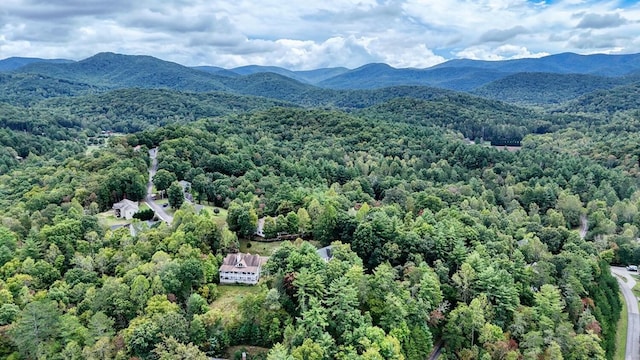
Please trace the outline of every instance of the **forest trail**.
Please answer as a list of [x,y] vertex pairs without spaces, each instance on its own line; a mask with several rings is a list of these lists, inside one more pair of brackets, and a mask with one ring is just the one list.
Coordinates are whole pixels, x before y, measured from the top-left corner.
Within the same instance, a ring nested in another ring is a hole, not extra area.
[[[613,267],[612,265],[611,270],[620,285],[620,289],[623,294],[628,310],[628,318],[627,339],[625,359],[630,360],[640,360],[640,314],[638,308],[638,300],[631,289],[635,286],[636,282],[629,271],[622,267]],[[626,281],[622,280],[623,277]]]

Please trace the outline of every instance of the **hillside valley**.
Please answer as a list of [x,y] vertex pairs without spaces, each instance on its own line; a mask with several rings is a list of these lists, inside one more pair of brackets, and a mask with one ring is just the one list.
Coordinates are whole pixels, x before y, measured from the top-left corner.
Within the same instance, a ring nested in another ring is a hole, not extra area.
[[[354,70],[340,67],[301,71],[256,65],[228,69],[212,66],[189,67],[147,56],[100,53],[81,61],[11,58],[0,61],[0,355],[10,359],[107,359],[240,358],[245,351],[251,359],[426,359],[436,350],[442,359],[614,359],[621,354],[619,319],[627,317],[610,265],[640,264],[640,55],[593,55],[559,54],[541,58],[489,62],[459,59],[424,69],[398,69],[385,64],[368,64]],[[173,219],[168,223],[154,213],[159,206]],[[230,271],[241,277],[229,282]]]

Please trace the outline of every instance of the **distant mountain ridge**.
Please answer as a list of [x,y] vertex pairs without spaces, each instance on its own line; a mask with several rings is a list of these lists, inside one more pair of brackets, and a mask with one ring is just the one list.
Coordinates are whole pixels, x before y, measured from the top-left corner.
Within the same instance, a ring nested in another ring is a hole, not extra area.
[[[343,67],[325,68],[320,68],[312,70],[291,70],[276,66],[250,65],[227,69],[219,66],[195,66],[190,68],[213,74],[221,72],[229,72],[242,75],[271,72],[311,84],[318,84],[322,82],[331,85],[337,86],[340,78],[352,80],[358,78],[358,74],[377,75],[388,77],[392,75],[396,83],[413,78],[415,83],[422,83],[426,81],[437,81],[439,75],[426,75],[438,70],[435,74],[451,74],[456,72],[445,72],[441,69],[457,69],[461,72],[476,72],[480,70],[489,70],[494,71],[496,75],[501,74],[507,75],[522,72],[530,72],[569,74],[587,74],[605,76],[622,76],[633,72],[640,71],[640,54],[620,54],[616,55],[602,54],[583,55],[572,53],[561,53],[538,58],[527,58],[493,61],[465,59],[453,59],[428,68],[395,68],[385,63],[369,63],[355,69],[348,69]],[[10,57],[0,61],[0,71],[12,71],[34,63],[57,64],[65,64],[76,63],[72,60],[62,59],[49,59],[22,57]],[[124,55],[106,52],[98,54],[78,62],[82,63],[92,59],[101,59],[123,57],[134,57],[140,60],[153,57],[142,55]],[[339,86],[345,88],[350,88],[345,86]]]
[[[136,88],[141,89],[161,89],[199,93],[222,92],[238,95],[248,95],[287,101],[291,103],[306,106],[333,106],[341,108],[362,108],[398,97],[429,99],[440,96],[448,91],[436,88],[404,86],[390,87],[385,89],[361,91],[325,89],[305,83],[271,72],[257,72],[247,75],[239,75],[228,70],[212,67],[200,70],[187,67],[148,56],[134,56],[109,53],[101,53],[78,62],[61,64],[31,63],[12,72],[0,73],[0,88],[7,91],[0,91],[0,100],[16,105],[27,105],[47,98],[64,97],[110,92],[112,90]],[[322,75],[312,71],[305,74],[310,77]],[[327,72],[337,71],[328,68]],[[215,75],[221,71],[224,75]]]
[[472,68],[415,69],[411,68],[400,69],[394,68],[386,64],[368,64],[358,68],[319,82],[318,86],[336,89],[371,89],[402,85],[415,85],[437,87],[460,91],[468,91],[492,81],[505,77],[510,74],[501,71]]
[[631,74],[640,70],[640,54],[618,55],[597,54],[593,55],[580,55],[572,53],[565,53],[539,58],[529,58],[499,61],[487,61],[464,59],[451,60],[426,69],[417,69],[411,68],[397,69],[385,64],[369,64],[322,81],[317,85],[325,87],[341,89],[350,88],[377,88],[402,84],[433,86],[460,91],[470,91],[495,81],[517,73],[525,72],[530,73],[583,74],[616,77]]
[[63,59],[49,59],[26,57],[11,57],[4,59],[0,60],[0,72],[4,72],[11,71],[15,70],[29,64],[36,63],[70,63],[74,62],[73,60]]
[[20,73],[35,73],[58,78],[111,88],[137,87],[144,88],[167,88],[194,91],[209,91],[226,90],[216,76],[171,62],[158,59],[150,56],[136,55],[124,55],[112,53],[101,53],[77,62],[60,64],[54,63],[31,63],[14,71]]
[[570,74],[586,74],[608,76],[622,76],[640,70],[640,54],[631,54],[617,55],[601,54],[583,55],[572,53],[561,53],[538,58],[527,58],[498,61],[490,61],[463,59],[455,59],[434,66],[430,69],[458,67],[469,67],[496,70],[509,73],[526,72],[536,72]]
[[[618,55],[582,55],[567,53],[535,58],[500,61],[484,61],[464,59],[452,60],[426,69],[406,68],[399,69],[383,63],[371,63],[352,70],[344,68],[330,68],[302,71],[294,71],[278,67],[253,65],[229,69],[213,66],[190,67],[144,55],[126,55],[111,53],[100,53],[80,61],[39,59],[35,58],[11,58],[0,61],[0,73],[40,75],[48,79],[58,79],[73,83],[75,88],[57,92],[55,82],[50,81],[44,97],[71,95],[113,89],[131,88],[164,89],[195,92],[219,91],[272,98],[303,104],[330,104],[340,102],[343,95],[326,91],[372,90],[392,87],[417,86],[465,92],[490,99],[529,105],[557,104],[575,99],[590,92],[627,84],[640,79],[640,54]],[[4,77],[8,85],[28,92],[32,83],[38,90],[37,77],[23,78],[21,88],[15,83],[19,78]]]
[[316,84],[321,81],[341,74],[350,70],[343,67],[327,68],[323,68],[311,70],[294,71],[279,67],[273,66],[250,65],[229,69],[213,66],[197,66],[192,68],[218,75],[233,77],[239,75],[250,75],[260,73],[273,73],[291,78],[304,83],[312,84]]

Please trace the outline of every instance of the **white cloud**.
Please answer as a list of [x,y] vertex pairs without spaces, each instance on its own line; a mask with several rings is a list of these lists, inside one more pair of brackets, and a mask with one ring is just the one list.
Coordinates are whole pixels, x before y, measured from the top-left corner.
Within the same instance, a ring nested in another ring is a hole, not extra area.
[[628,21],[617,13],[613,14],[594,14],[590,13],[585,15],[577,26],[579,28],[591,28],[596,29],[617,27],[624,24]]
[[465,58],[477,60],[489,60],[493,61],[502,60],[506,60],[524,58],[537,58],[550,55],[548,52],[539,52],[535,53],[530,51],[525,47],[516,45],[505,44],[494,48],[483,46],[474,46],[463,50],[457,53],[456,55],[461,58]]
[[241,0],[137,0],[87,0],[4,0],[0,14],[0,58],[11,56],[61,57],[80,59],[101,51],[146,54],[188,65],[215,65],[231,67],[249,64],[276,65],[297,69],[336,66],[356,67],[371,62],[385,62],[396,67],[427,67],[454,57],[468,57],[478,59],[507,59],[570,51],[582,53],[605,52],[640,52],[640,42],[633,35],[640,33],[640,5],[623,7],[623,2],[614,0],[572,0],[535,2],[524,0],[325,0],[321,1]]

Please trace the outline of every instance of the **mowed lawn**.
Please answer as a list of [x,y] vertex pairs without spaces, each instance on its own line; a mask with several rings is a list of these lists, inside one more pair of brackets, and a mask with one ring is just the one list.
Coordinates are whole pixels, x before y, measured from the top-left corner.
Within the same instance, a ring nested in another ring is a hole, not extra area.
[[246,352],[249,357],[263,355],[268,353],[269,349],[261,347],[245,345],[232,346],[225,351],[227,359],[236,359],[236,356],[241,356],[242,352]]
[[283,241],[269,242],[261,242],[253,241],[245,239],[240,239],[240,252],[245,253],[257,254],[263,256],[271,256],[276,249],[279,248]]
[[[225,224],[226,224],[227,214],[228,214],[227,210],[223,208],[210,206],[206,205],[203,205],[203,209],[206,209],[210,213],[217,224],[221,226]],[[213,209],[218,209],[219,212],[216,214]]]
[[[195,208],[200,208],[207,211],[211,214],[214,221],[220,226],[226,224],[227,217],[228,211],[224,208],[207,205],[204,203],[200,205],[196,202],[193,204]],[[166,207],[165,210],[173,215],[176,211],[170,207]],[[169,203],[166,198],[162,200],[156,200],[156,203],[161,204]],[[215,212],[215,209],[217,209],[218,213]]]
[[249,295],[256,294],[260,291],[260,287],[247,285],[220,285],[217,287],[218,291],[218,297],[210,305],[210,309],[219,309],[223,315],[224,321],[229,321],[238,315],[238,309],[241,302]]
[[115,215],[114,210],[108,210],[108,211],[100,213],[96,215],[100,224],[104,226],[109,227],[116,225],[123,225],[132,222],[123,218],[117,218]]
[[[128,220],[123,218],[119,218],[115,216],[114,210],[109,210],[104,212],[96,214],[98,221],[104,226],[108,227],[116,225],[121,225],[128,224],[132,222],[132,220]],[[149,209],[149,205],[144,202],[139,202],[139,211],[143,211]]]

